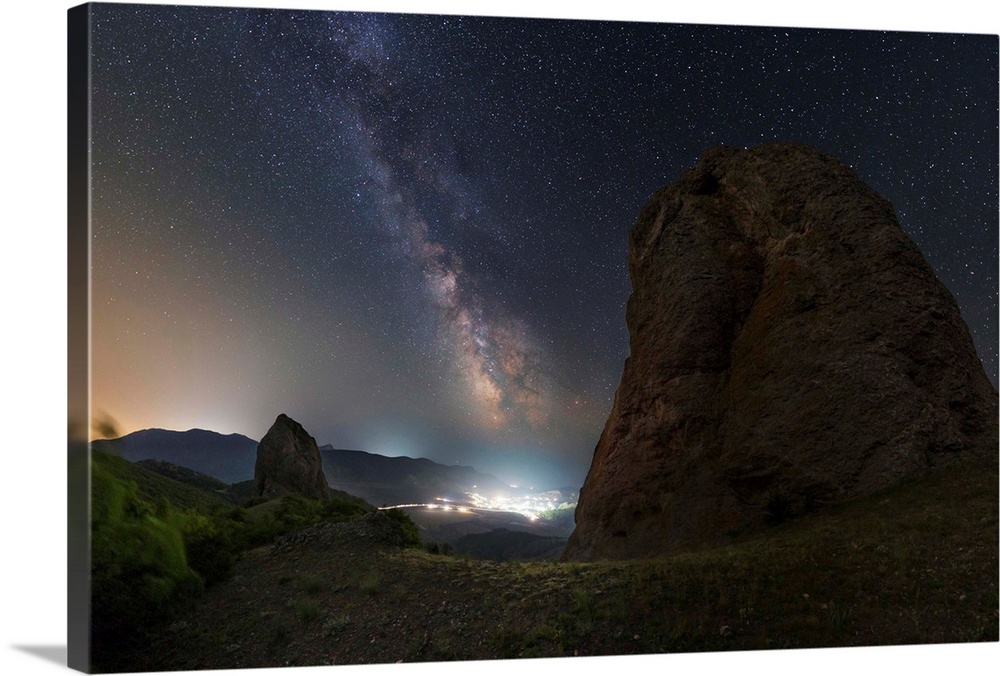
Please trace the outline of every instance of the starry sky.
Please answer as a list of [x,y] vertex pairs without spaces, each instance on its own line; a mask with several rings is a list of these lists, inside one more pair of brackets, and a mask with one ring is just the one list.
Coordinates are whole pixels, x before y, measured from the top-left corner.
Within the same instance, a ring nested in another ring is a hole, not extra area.
[[901,223],[959,303],[992,383],[998,383],[997,36],[891,32],[137,5],[96,5],[93,24],[92,389],[95,414],[113,418],[122,433],[150,427],[208,429],[260,438],[281,411],[301,422],[320,444],[471,465],[515,482],[564,487],[582,484],[629,350],[623,311],[630,289],[626,265],[627,232],[647,198],[717,144],[748,146],[782,138],[810,143],[840,158],[894,205]]

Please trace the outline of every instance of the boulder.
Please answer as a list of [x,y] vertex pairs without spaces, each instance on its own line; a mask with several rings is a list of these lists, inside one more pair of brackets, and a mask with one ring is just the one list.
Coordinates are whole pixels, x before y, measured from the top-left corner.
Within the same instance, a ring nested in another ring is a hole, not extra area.
[[331,490],[322,470],[322,464],[317,443],[299,423],[284,414],[280,414],[258,445],[254,476],[254,492],[260,496],[273,496],[291,492],[315,499],[328,499],[331,495]]
[[898,223],[893,208],[837,159],[805,145],[782,142],[750,148],[714,148],[676,182],[660,189],[644,207],[630,233],[629,266],[633,289],[626,310],[631,352],[576,509],[576,526],[563,557],[568,560],[616,559],[664,555],[725,543],[740,534],[832,502],[867,494],[956,463],[997,466],[998,394],[988,380],[955,301]]

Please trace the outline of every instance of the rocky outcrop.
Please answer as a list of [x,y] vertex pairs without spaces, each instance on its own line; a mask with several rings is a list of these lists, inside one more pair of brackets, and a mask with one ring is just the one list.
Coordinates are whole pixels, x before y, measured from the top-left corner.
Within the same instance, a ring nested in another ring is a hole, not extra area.
[[254,476],[254,490],[257,495],[270,496],[291,492],[315,499],[328,499],[331,495],[331,490],[322,470],[322,464],[317,444],[314,438],[308,434],[302,425],[281,413],[258,445]]
[[746,150],[724,147],[709,151],[693,169],[652,196],[630,233],[629,265],[633,289],[626,312],[631,352],[576,509],[576,527],[563,557],[567,559],[631,558],[673,553],[727,541],[735,535],[828,502],[866,494],[961,461],[997,465],[997,394],[987,379],[955,302],[898,224],[892,207],[835,158],[801,144],[773,143]]

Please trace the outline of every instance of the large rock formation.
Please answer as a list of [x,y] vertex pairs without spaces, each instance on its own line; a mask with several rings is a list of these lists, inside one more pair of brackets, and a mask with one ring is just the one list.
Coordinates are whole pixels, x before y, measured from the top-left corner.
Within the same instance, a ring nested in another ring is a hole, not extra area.
[[271,496],[291,492],[318,499],[328,499],[331,495],[331,490],[323,472],[321,459],[315,439],[306,432],[302,425],[281,413],[258,445],[254,476],[254,487],[256,495]]
[[613,405],[580,496],[574,532],[564,555],[567,559],[627,558],[666,554],[724,542],[736,534],[827,502],[862,495],[960,461],[997,465],[997,394],[986,377],[956,303],[898,224],[891,206],[836,159],[801,144],[773,143],[747,150],[724,147],[711,150],[677,182],[658,191],[644,208],[630,234],[629,266],[633,287],[626,314],[631,349]]

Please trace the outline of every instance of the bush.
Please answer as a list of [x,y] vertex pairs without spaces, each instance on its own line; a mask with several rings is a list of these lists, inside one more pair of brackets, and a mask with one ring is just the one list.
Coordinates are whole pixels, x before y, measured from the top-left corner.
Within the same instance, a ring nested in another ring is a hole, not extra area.
[[321,578],[314,576],[310,576],[300,580],[299,585],[300,589],[307,594],[312,595],[316,595],[326,587],[325,581]]
[[[286,495],[273,511],[248,511],[244,506],[202,505],[180,510],[173,501],[174,495],[160,486],[140,485],[129,472],[131,464],[115,457],[93,453],[91,467],[92,588],[91,592],[94,670],[102,671],[123,671],[129,665],[116,663],[117,658],[141,649],[149,634],[189,605],[205,588],[226,578],[241,551],[273,542],[280,536],[326,520],[344,521],[372,510],[369,504],[345,493],[328,500],[311,500],[298,495]],[[304,620],[313,619],[307,603],[299,614]],[[408,536],[420,544],[413,524]]]
[[370,595],[374,595],[379,591],[380,585],[380,578],[378,572],[374,570],[370,570],[359,582],[359,590],[364,593]]
[[238,522],[227,522],[228,517],[212,518],[194,513],[188,513],[181,524],[189,566],[201,576],[206,585],[212,585],[224,579],[235,562],[236,558],[230,531]]
[[319,616],[319,605],[315,600],[306,598],[300,598],[294,601],[293,605],[296,616],[303,622],[310,622]]
[[402,528],[404,546],[411,547],[420,547],[422,543],[420,538],[419,529],[406,512],[400,509],[382,510],[387,516],[397,522]]
[[188,564],[181,527],[184,517],[166,505],[155,506],[139,498],[136,484],[116,477],[96,460],[92,465],[91,495],[92,515],[92,571],[91,610],[95,665],[99,666],[103,656],[126,650],[144,638],[143,629],[171,616],[202,590],[204,582]]
[[277,506],[271,511],[248,510],[240,508],[230,511],[227,521],[233,551],[240,551],[253,548],[271,543],[281,536],[307,527],[323,521],[344,521],[363,514],[372,508],[359,498],[337,497],[327,500],[309,499],[297,494],[289,494],[282,497]]
[[289,494],[282,497],[280,504],[274,514],[286,533],[310,526],[323,521],[343,521],[366,513],[365,503],[359,500],[351,500],[336,498],[325,500],[310,499],[297,494]]

